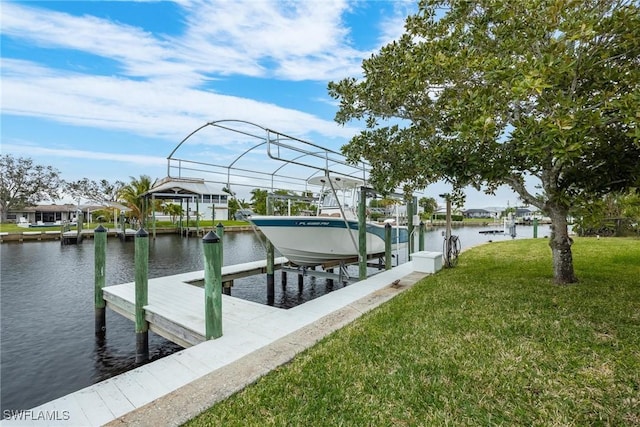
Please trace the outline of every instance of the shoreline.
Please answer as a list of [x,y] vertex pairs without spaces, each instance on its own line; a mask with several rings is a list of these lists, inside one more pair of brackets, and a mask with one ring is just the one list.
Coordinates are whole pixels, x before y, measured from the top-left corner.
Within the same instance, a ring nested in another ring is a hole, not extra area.
[[[47,231],[34,231],[12,232],[0,232],[0,243],[18,243],[44,241],[60,240],[63,234],[58,230],[49,230]],[[252,231],[251,225],[245,226],[231,226],[223,228],[225,232],[229,232]],[[156,234],[180,234],[180,230],[172,227],[170,228],[156,228]],[[85,230],[82,230],[83,239],[93,239],[94,229]],[[107,229],[107,238],[118,238],[118,230],[114,229]],[[215,231],[216,227],[200,227],[199,232],[202,236],[211,230]]]

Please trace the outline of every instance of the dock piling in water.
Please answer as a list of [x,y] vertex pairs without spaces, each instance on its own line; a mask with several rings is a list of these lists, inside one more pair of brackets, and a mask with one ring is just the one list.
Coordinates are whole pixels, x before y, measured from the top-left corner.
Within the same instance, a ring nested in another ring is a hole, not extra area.
[[135,235],[135,321],[136,343],[136,363],[141,363],[147,361],[149,357],[148,334],[148,323],[145,318],[145,312],[144,308],[148,303],[148,276],[149,242],[149,233],[141,227]]
[[[267,298],[268,302],[273,303],[275,294],[274,260],[275,256],[275,250],[274,246],[271,241],[267,239],[266,246],[267,268],[266,267],[267,289]],[[273,203],[271,199],[267,197],[267,211],[268,215],[273,215]]]
[[95,316],[95,334],[100,338],[104,338],[106,331],[106,304],[104,300],[102,291],[105,285],[106,250],[107,238],[107,229],[100,224],[94,231],[94,249],[95,265],[94,269],[95,273],[94,294]]

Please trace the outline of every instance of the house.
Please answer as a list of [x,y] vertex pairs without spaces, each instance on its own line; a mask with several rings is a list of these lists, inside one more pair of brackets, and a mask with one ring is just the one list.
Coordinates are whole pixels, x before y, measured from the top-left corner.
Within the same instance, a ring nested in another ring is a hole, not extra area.
[[493,213],[487,210],[483,209],[468,209],[462,212],[465,218],[493,218]]
[[56,225],[65,222],[71,222],[75,220],[77,216],[78,208],[75,204],[49,204],[47,205],[42,204],[34,206],[29,206],[19,209],[10,209],[7,213],[7,217],[8,221],[23,224],[50,225]]
[[154,185],[144,196],[153,200],[158,199],[162,199],[165,204],[169,203],[181,205],[186,218],[214,219],[229,219],[228,194],[218,190],[203,179],[191,178],[182,178],[166,177],[154,183]]

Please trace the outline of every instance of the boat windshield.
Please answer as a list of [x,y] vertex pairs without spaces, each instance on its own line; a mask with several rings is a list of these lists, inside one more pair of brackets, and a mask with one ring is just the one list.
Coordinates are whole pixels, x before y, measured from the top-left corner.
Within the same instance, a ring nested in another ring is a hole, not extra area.
[[321,205],[323,208],[338,207],[339,207],[340,204],[332,192],[328,192],[330,193],[325,193],[325,194],[322,200]]

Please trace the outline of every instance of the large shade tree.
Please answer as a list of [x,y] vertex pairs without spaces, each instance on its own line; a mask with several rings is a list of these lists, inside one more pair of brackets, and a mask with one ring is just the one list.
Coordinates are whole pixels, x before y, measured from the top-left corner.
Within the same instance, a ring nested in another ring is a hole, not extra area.
[[0,205],[1,221],[6,223],[9,209],[21,209],[26,206],[30,206],[45,200],[55,200],[59,198],[63,182],[60,177],[60,171],[50,166],[36,164],[31,158],[15,157],[9,154],[0,155]]
[[105,179],[98,181],[91,180],[87,178],[83,178],[79,180],[65,183],[65,192],[76,200],[86,199],[92,202],[98,203],[107,202],[113,202],[117,201],[119,193],[125,185],[122,181],[117,180],[112,183]]
[[420,1],[418,12],[406,19],[405,34],[362,63],[363,77],[329,83],[329,93],[341,103],[335,120],[343,124],[356,119],[367,126],[342,149],[353,162],[365,157],[373,166],[372,182],[378,189],[389,190],[398,185],[417,189],[444,178],[457,192],[469,185],[491,192],[504,183],[517,192],[524,202],[539,208],[552,218],[551,247],[555,282],[566,283],[576,282],[566,217],[571,207],[638,183],[640,172],[640,130],[637,125],[640,108],[640,13],[637,2],[621,0],[486,0],[444,1]]

